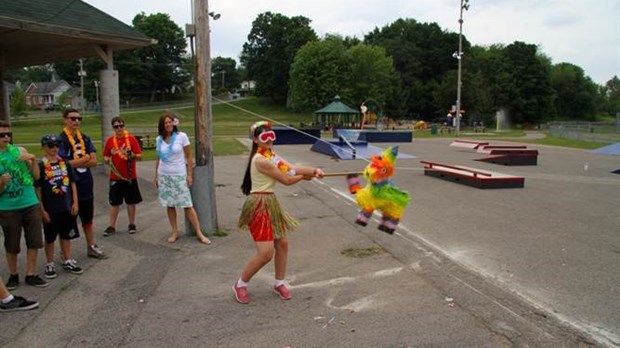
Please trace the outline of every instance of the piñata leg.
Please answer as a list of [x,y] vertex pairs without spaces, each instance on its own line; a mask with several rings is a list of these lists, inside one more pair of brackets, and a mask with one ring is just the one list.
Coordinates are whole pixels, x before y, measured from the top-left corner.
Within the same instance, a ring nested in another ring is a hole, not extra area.
[[356,220],[355,223],[362,226],[367,226],[368,222],[368,221],[372,215],[373,211],[374,210],[361,210],[358,215]]
[[393,234],[399,222],[399,219],[385,215],[383,215],[381,221],[381,222],[378,227],[378,229],[389,234]]

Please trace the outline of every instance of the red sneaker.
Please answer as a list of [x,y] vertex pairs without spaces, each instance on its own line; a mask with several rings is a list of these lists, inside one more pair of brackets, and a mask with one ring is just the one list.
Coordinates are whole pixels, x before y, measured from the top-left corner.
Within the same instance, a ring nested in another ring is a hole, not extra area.
[[247,290],[247,287],[238,287],[236,283],[233,286],[233,290],[235,294],[236,301],[242,304],[248,304],[250,301],[250,297]]
[[292,294],[291,293],[284,284],[282,284],[274,288],[274,292],[279,295],[281,299],[286,300],[288,300],[292,298]]

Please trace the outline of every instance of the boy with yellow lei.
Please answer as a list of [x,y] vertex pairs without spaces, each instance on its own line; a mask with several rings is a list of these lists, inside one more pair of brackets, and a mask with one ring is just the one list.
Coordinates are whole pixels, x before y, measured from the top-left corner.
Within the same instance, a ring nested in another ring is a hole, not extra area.
[[83,118],[76,109],[68,108],[63,113],[63,118],[65,126],[62,133],[58,137],[59,146],[58,155],[70,164],[76,170],[78,179],[76,183],[77,184],[79,212],[78,213],[84,232],[87,244],[87,256],[94,258],[103,259],[107,257],[100,247],[96,244],[93,228],[94,204],[94,184],[92,175],[90,168],[95,167],[97,163],[96,150],[91,140],[87,135],[82,133],[79,128]]
[[137,180],[136,161],[142,159],[142,152],[137,139],[126,130],[125,121],[119,115],[110,121],[115,133],[106,140],[103,153],[104,162],[110,166],[109,181],[109,202],[110,206],[109,225],[105,230],[103,236],[109,236],[116,233],[116,224],[120,208],[124,201],[127,205],[128,221],[128,233],[132,234],[137,232],[135,221],[136,213],[136,205],[142,201],[141,195]]

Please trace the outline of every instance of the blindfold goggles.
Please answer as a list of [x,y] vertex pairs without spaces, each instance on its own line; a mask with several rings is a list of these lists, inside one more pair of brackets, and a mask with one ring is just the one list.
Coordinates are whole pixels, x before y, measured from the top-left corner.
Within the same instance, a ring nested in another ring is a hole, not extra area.
[[258,135],[258,140],[262,143],[266,143],[271,140],[271,141],[275,141],[276,139],[276,135],[274,131],[272,130],[268,130],[270,131],[266,131]]

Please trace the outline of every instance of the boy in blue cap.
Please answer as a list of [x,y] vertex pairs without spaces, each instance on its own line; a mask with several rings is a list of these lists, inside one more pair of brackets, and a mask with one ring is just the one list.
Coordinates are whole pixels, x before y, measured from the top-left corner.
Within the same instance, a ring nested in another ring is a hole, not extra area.
[[71,249],[71,240],[79,237],[79,231],[76,220],[78,212],[78,202],[76,184],[76,175],[70,163],[58,156],[58,138],[54,135],[44,135],[41,140],[43,155],[42,159],[39,163],[40,177],[35,183],[37,195],[41,203],[41,211],[43,220],[45,241],[45,252],[47,260],[44,274],[46,278],[53,278],[57,277],[54,261],[54,243],[58,236],[60,240],[63,264],[63,268],[67,271],[74,274],[81,274],[83,271],[72,256]]

